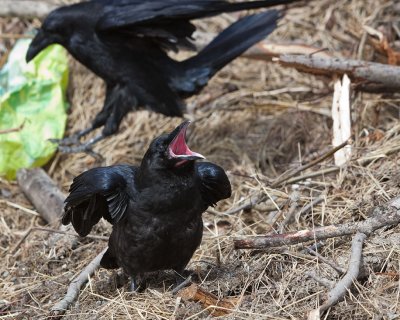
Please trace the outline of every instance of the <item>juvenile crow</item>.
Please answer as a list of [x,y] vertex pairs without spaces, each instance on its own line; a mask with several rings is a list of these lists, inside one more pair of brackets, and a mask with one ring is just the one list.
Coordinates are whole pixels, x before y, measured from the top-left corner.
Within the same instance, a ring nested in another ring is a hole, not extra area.
[[135,285],[135,277],[146,272],[173,269],[180,275],[201,242],[203,229],[202,214],[209,206],[213,206],[220,200],[230,197],[231,193],[230,183],[223,169],[215,164],[207,162],[196,163],[195,161],[204,158],[201,154],[191,151],[185,143],[185,134],[189,122],[184,122],[169,134],[162,135],[152,141],[139,167],[124,165],[94,168],[83,173],[75,178],[70,188],[70,193],[65,202],[65,213],[62,220],[63,225],[71,223],[80,236],[86,236],[102,217],[114,225],[109,241],[109,246],[100,263],[105,268],[121,268],[132,278],[132,285]]
[[[167,55],[166,51],[171,50],[178,51],[180,47],[192,47],[191,37],[196,28],[189,20],[211,16],[221,13],[290,3],[297,0],[267,0],[233,3],[222,0],[93,0],[58,8],[48,15],[31,44],[26,57],[27,61],[31,60],[42,50],[51,44],[57,43],[62,45],[79,61],[104,80],[106,84],[106,97],[102,111],[95,118],[91,127],[61,141],[61,150],[65,152],[75,152],[89,150],[89,146],[106,137],[117,132],[121,121],[128,112],[143,107],[168,116],[182,116],[184,111],[183,99],[199,92],[215,73],[250,47],[264,38],[276,28],[281,12],[273,10],[245,17],[234,23],[220,34],[207,46],[195,56],[181,62],[174,60]],[[79,145],[79,139],[98,127],[103,127],[102,133],[86,143]],[[67,146],[75,143],[73,149]]]

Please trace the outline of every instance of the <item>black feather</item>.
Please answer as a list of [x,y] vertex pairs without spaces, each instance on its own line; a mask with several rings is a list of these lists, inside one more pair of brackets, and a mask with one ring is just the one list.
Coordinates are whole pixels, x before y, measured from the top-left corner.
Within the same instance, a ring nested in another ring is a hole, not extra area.
[[219,166],[212,163],[206,162],[198,163],[197,162],[196,167],[197,173],[200,178],[201,182],[201,190],[202,196],[204,200],[208,206],[215,206],[217,202],[223,199],[229,198],[231,195],[231,186],[228,178],[224,170]]
[[250,47],[273,31],[279,16],[277,10],[243,18],[226,29],[198,54],[185,61],[175,61],[164,50],[178,51],[182,46],[193,48],[191,41],[195,27],[190,20],[206,17],[224,12],[258,8],[290,3],[297,0],[266,0],[231,3],[227,1],[218,0],[94,0],[74,4],[56,9],[46,18],[39,33],[32,42],[28,51],[27,60],[31,59],[49,44],[58,43],[64,46],[75,58],[105,81],[107,86],[106,97],[103,108],[94,120],[90,130],[103,127],[102,137],[116,133],[122,120],[128,112],[144,107],[167,116],[182,116],[185,110],[183,99],[198,93],[208,82],[215,73]]
[[129,199],[127,193],[127,189],[132,182],[136,169],[133,167],[121,165],[119,166],[94,168],[83,173],[75,178],[70,188],[70,193],[65,202],[65,213],[62,220],[63,224],[72,223],[76,231],[82,236],[86,236],[92,228],[102,217],[113,224],[117,223],[124,216]]

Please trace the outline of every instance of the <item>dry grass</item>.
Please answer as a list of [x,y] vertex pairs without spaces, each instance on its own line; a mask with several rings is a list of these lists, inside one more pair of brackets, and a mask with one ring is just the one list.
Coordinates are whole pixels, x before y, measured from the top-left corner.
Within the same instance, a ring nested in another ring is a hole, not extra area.
[[[203,288],[221,297],[240,296],[242,301],[227,319],[299,319],[322,302],[326,289],[305,275],[312,270],[332,281],[340,277],[329,266],[307,252],[304,245],[265,251],[234,251],[231,238],[269,232],[298,230],[315,226],[361,220],[369,216],[371,208],[399,194],[400,175],[398,169],[400,137],[399,111],[400,99],[399,94],[383,95],[354,94],[352,98],[355,143],[353,161],[339,172],[316,177],[290,185],[273,189],[269,187],[269,182],[287,170],[310,160],[330,147],[331,135],[330,109],[333,84],[326,79],[313,77],[268,63],[238,59],[220,72],[200,95],[188,101],[190,111],[188,117],[195,121],[190,134],[190,146],[227,170],[234,189],[232,197],[204,215],[205,229],[203,241],[187,268],[196,272]],[[65,294],[69,282],[105,245],[104,241],[82,239],[76,248],[48,247],[47,233],[34,232],[14,255],[9,252],[29,227],[43,225],[42,220],[30,211],[16,208],[13,203],[28,209],[33,209],[14,182],[0,181],[0,213],[0,319],[43,319],[51,306]],[[391,44],[398,45],[400,36],[391,25],[399,26],[400,6],[393,0],[316,0],[289,10],[279,29],[270,37],[270,41],[303,43],[327,48],[337,56],[385,62],[385,57],[374,50],[365,37],[362,28],[364,24],[383,30],[391,30]],[[209,313],[196,303],[183,301],[167,292],[173,282],[170,272],[160,272],[147,279],[148,287],[143,293],[129,294],[126,287],[116,289],[111,272],[100,269],[83,290],[77,302],[66,315],[65,319],[189,319],[206,318]],[[400,250],[399,227],[377,232],[367,240],[364,250],[364,258],[367,271],[344,300],[329,311],[326,319],[395,319],[400,313],[399,295]],[[129,115],[124,121],[119,134],[100,143],[95,149],[105,156],[104,165],[124,162],[138,164],[152,138],[176,126],[181,121],[141,111]],[[87,127],[103,103],[104,89],[102,82],[71,58],[71,82],[69,95],[72,106],[67,131],[72,132]],[[71,155],[57,155],[47,167],[48,172],[66,192],[73,177],[98,164],[89,155]],[[349,256],[350,238],[326,240],[318,253],[345,268]],[[289,207],[288,199],[296,192],[299,196],[297,213],[318,196],[325,200],[303,215],[295,214],[294,220],[288,225],[281,225]],[[252,211],[226,215],[224,211],[237,207],[252,194],[266,193],[269,200],[256,206]],[[0,23],[0,32],[19,34],[39,22],[4,18]],[[202,29],[211,26],[216,30],[226,25],[231,17],[226,15],[198,23]],[[108,235],[111,227],[103,221],[95,229],[94,234]],[[10,49],[13,40],[0,40],[0,51],[2,55]],[[306,173],[331,167],[334,163],[330,160],[310,169]],[[215,96],[219,97],[203,105],[202,101]]]

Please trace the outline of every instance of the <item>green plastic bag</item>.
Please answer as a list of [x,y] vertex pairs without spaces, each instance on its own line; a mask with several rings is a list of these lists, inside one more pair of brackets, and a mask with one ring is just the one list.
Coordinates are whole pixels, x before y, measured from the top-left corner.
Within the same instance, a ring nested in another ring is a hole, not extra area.
[[[36,167],[46,164],[51,158],[56,150],[56,145],[47,140],[53,138],[59,139],[63,137],[67,118],[66,112],[68,107],[66,100],[66,91],[68,83],[68,61],[65,49],[58,45],[53,45],[44,50],[32,61],[28,65],[25,61],[25,56],[31,40],[24,39],[18,41],[10,53],[7,63],[0,72],[0,175],[9,179],[15,179],[17,170],[21,168]],[[8,129],[15,129],[17,131],[4,133]]]

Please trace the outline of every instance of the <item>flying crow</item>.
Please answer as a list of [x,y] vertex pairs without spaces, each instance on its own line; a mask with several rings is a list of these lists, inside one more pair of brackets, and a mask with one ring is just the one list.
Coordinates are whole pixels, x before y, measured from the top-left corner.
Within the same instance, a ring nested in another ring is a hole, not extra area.
[[124,165],[94,168],[83,173],[75,178],[70,188],[70,193],[65,202],[65,213],[62,220],[63,225],[71,223],[80,236],[86,236],[95,224],[103,217],[114,226],[109,239],[109,247],[100,262],[104,268],[121,268],[131,277],[133,286],[135,286],[135,278],[143,273],[160,270],[172,269],[181,274],[201,242],[203,229],[202,214],[209,206],[214,206],[218,201],[230,197],[231,193],[230,183],[223,169],[212,163],[195,161],[204,158],[201,154],[191,151],[186,144],[185,135],[189,122],[184,122],[170,133],[162,135],[153,140],[143,158],[139,167]]
[[[178,51],[182,47],[192,47],[191,38],[196,28],[190,20],[216,15],[222,12],[231,12],[240,10],[258,8],[290,3],[297,0],[266,0],[232,3],[222,0],[92,0],[58,8],[48,15],[31,44],[26,57],[28,62],[49,45],[56,43],[63,46],[80,62],[106,82],[106,96],[103,108],[94,119],[91,127],[59,142],[61,151],[68,152],[88,151],[91,145],[107,136],[117,132],[122,119],[130,111],[143,107],[168,116],[182,117],[185,109],[182,99],[198,93],[207,83],[215,73],[250,47],[264,38],[276,28],[281,12],[273,10],[245,17],[232,24],[196,55],[183,61],[176,61],[167,55],[168,50]],[[80,138],[99,127],[103,127],[101,134],[79,146]]]

